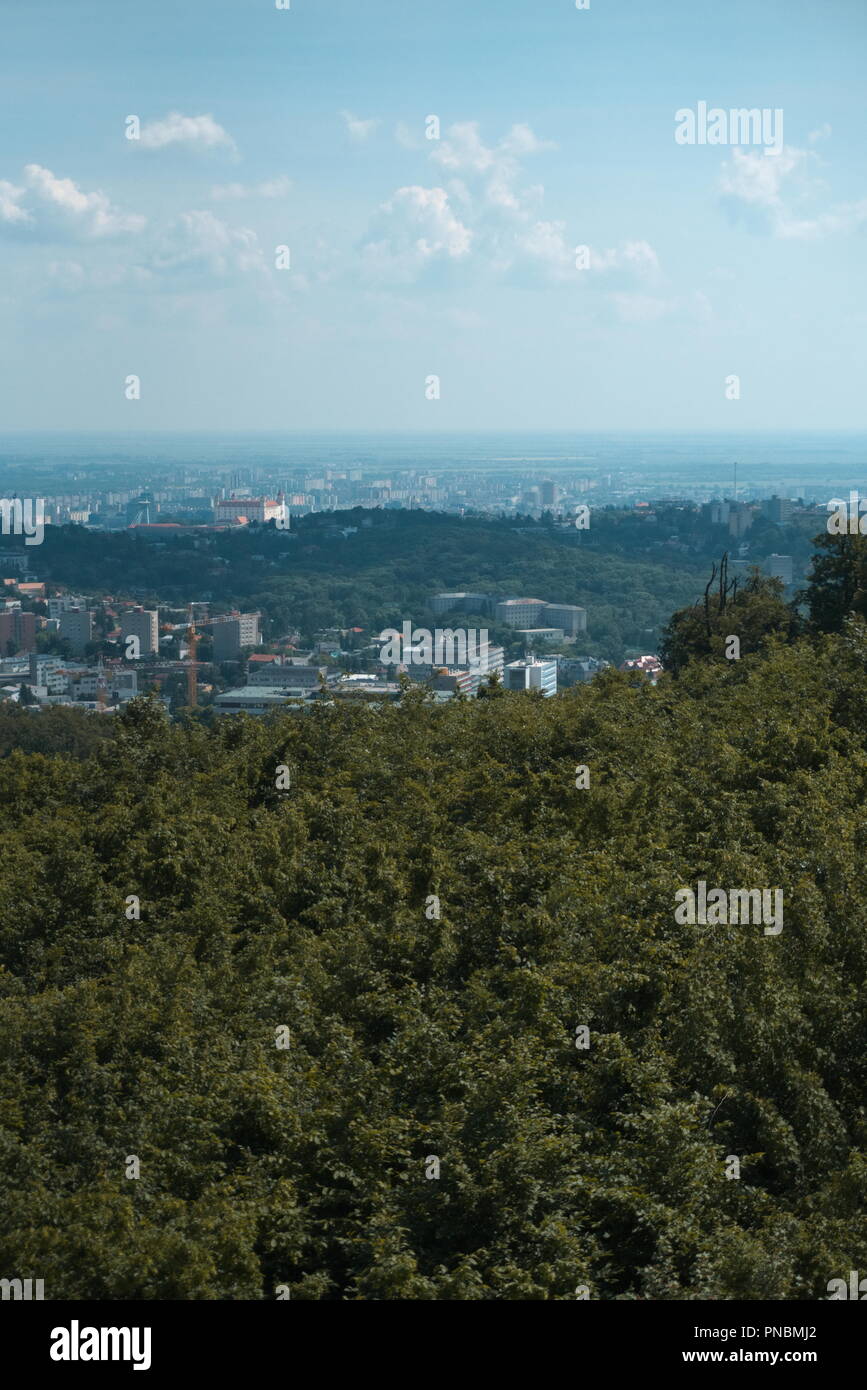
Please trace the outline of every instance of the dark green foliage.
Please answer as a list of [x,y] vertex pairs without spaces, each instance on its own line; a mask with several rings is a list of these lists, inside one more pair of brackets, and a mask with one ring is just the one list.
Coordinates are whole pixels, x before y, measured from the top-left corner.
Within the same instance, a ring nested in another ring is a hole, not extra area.
[[[413,511],[381,512],[358,509],[339,515],[339,523],[357,529],[347,537],[331,537],[332,515],[303,518],[292,533],[277,532],[272,525],[194,537],[173,535],[157,544],[129,532],[101,534],[75,526],[49,528],[39,558],[49,579],[85,593],[116,595],[147,603],[184,604],[192,593],[210,595],[214,612],[234,607],[261,611],[268,639],[298,628],[306,641],[324,626],[357,627],[374,633],[409,618],[423,626],[437,624],[427,605],[433,592],[465,590],[532,596],[588,607],[588,632],[581,649],[619,664],[629,648],[652,651],[659,627],[676,607],[701,594],[705,562],[660,547],[655,533],[632,533],[626,546],[600,513],[599,536],[567,527],[556,530],[529,522]],[[493,641],[516,641],[510,629],[497,629],[489,615],[450,613],[451,626],[488,626]],[[209,644],[203,640],[198,655],[207,660]]]
[[860,534],[844,535],[824,533],[817,537],[809,582],[802,596],[809,609],[811,622],[819,630],[827,632],[840,632],[847,617],[852,612],[863,618],[867,615],[867,538]]
[[[0,705],[0,757],[6,756],[13,750],[48,753],[68,753],[76,757],[88,757],[106,738],[111,737],[110,717],[94,718],[81,710],[57,706],[31,712],[13,703],[5,702]],[[26,698],[24,703],[38,704],[34,697]]]
[[663,631],[660,654],[665,670],[677,676],[690,660],[727,659],[727,643],[732,635],[739,639],[739,657],[762,650],[772,637],[793,638],[801,625],[792,607],[784,602],[782,581],[762,576],[755,568],[743,584],[728,577],[727,558],[724,554],[719,566],[715,564],[702,601],[675,613]]
[[[317,707],[302,715],[171,725],[157,705],[138,701],[112,722],[113,735],[89,760],[15,753],[0,764],[6,850],[0,896],[0,1264],[6,1273],[45,1278],[47,1298],[271,1299],[280,1283],[301,1299],[572,1299],[579,1284],[601,1299],[823,1298],[828,1279],[867,1267],[867,998],[867,910],[859,881],[865,860],[867,639],[853,624],[844,636],[768,648],[739,662],[694,663],[657,689],[615,672],[551,701],[506,693],[438,708],[409,695],[399,707]],[[784,888],[786,926],[777,938],[755,926],[689,927],[674,922],[675,890],[703,878],[713,885]],[[742,1158],[741,1180],[725,1180],[726,1155]],[[591,767],[590,789],[575,789],[576,765]],[[129,894],[141,897],[141,921],[124,916]],[[141,1178],[124,1178],[127,1155],[141,1159]],[[575,1048],[577,1026],[590,1027],[590,1050]],[[276,789],[276,768],[291,768],[291,789]],[[440,1158],[440,1178],[425,1178],[426,1156]],[[274,1046],[279,1025],[292,1033],[288,1051]]]

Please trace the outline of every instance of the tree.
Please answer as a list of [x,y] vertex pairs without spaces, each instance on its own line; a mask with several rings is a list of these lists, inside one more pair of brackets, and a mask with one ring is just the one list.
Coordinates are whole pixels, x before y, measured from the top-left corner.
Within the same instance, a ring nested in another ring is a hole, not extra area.
[[723,555],[719,567],[715,564],[701,600],[691,607],[677,611],[663,630],[660,657],[666,670],[677,676],[691,660],[724,659],[729,637],[738,637],[740,655],[760,651],[773,634],[790,640],[798,631],[798,620],[793,608],[783,600],[784,587],[781,581],[763,576],[755,567],[743,584],[729,576],[727,555]]
[[841,632],[847,617],[852,614],[862,617],[867,616],[867,536],[822,533],[813,541],[816,549],[807,586],[797,597],[808,605],[811,623],[816,630],[824,632]]

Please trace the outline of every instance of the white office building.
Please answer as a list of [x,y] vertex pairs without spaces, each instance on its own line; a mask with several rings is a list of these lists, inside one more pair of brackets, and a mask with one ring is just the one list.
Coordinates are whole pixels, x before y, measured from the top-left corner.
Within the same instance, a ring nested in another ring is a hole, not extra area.
[[557,693],[557,660],[542,660],[524,659],[507,663],[504,669],[504,685],[507,690],[520,691],[540,690],[544,696],[551,697]]

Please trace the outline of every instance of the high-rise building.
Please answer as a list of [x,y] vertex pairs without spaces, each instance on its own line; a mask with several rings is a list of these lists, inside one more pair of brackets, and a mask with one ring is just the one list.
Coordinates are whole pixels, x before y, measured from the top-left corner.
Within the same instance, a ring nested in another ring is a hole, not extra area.
[[93,639],[93,615],[90,611],[80,608],[74,608],[60,615],[59,636],[68,641],[74,653],[79,654],[83,653],[86,647]]
[[728,528],[731,535],[736,538],[745,534],[752,526],[754,518],[754,509],[747,504],[731,502],[729,506]]
[[36,647],[35,637],[36,631],[36,618],[33,613],[23,612],[19,609],[0,612],[0,656],[34,652]]
[[540,490],[541,505],[544,507],[553,507],[557,504],[559,490],[556,482],[549,480],[545,480],[541,483]]
[[793,506],[791,499],[779,497],[775,495],[763,502],[763,510],[767,518],[774,523],[786,525],[791,521]]
[[515,691],[540,690],[544,696],[551,697],[557,693],[557,660],[543,660],[524,659],[507,663],[504,669],[504,684],[506,689]]
[[213,656],[215,661],[237,660],[245,648],[258,646],[260,642],[259,613],[236,613],[215,621],[212,628],[213,636]]
[[775,554],[770,555],[767,560],[767,572],[770,577],[781,579],[786,586],[791,585],[793,581],[793,558],[789,555]]
[[141,606],[137,606],[124,612],[121,618],[121,642],[125,647],[128,637],[138,638],[138,655],[142,656],[157,653],[159,649],[159,635],[158,612],[154,610],[146,610]]

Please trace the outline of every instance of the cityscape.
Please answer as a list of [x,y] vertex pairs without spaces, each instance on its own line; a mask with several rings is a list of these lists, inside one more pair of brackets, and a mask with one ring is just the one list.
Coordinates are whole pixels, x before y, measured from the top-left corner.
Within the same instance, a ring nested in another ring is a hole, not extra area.
[[[490,1379],[510,1339],[487,1335],[495,1305],[571,1304],[580,1356],[628,1379],[711,1365],[810,1365],[832,1384],[858,1364],[863,1326],[827,1303],[867,1300],[867,902],[860,889],[867,835],[866,0],[665,0],[326,0],[3,0],[0,99],[0,671],[0,1298],[9,1353],[24,1374],[112,1365],[161,1378],[241,1381],[303,1356],[340,1375],[348,1343],[326,1337],[349,1309],[353,1334],[372,1332],[367,1305],[420,1305],[437,1331],[461,1303]],[[398,1339],[353,1337],[353,1374],[379,1373]],[[428,1379],[455,1373],[452,1343],[441,1335],[424,1354]]]
[[[273,631],[263,634],[260,613],[221,610],[208,593],[192,588],[171,606],[144,604],[129,593],[76,593],[41,574],[40,549],[19,544],[11,534],[0,549],[0,578],[6,591],[0,613],[0,697],[36,711],[58,703],[108,713],[139,695],[156,691],[171,710],[187,705],[212,706],[215,712],[263,714],[276,705],[359,695],[400,698],[399,673],[430,688],[437,700],[476,695],[481,680],[496,669],[508,688],[542,689],[547,694],[588,679],[611,663],[582,648],[589,627],[586,608],[555,599],[461,591],[427,595],[424,613],[482,616],[510,632],[509,652],[492,642],[477,662],[419,662],[407,637],[403,659],[384,664],[379,634],[357,628]],[[268,532],[289,553],[303,542],[304,517],[331,518],[322,536],[331,543],[347,542],[369,523],[368,513],[421,510],[513,520],[513,533],[532,535],[534,525],[578,539],[591,531],[591,518],[626,517],[640,525],[651,548],[701,555],[710,540],[731,550],[731,573],[745,577],[753,567],[780,583],[789,597],[808,577],[805,539],[826,525],[828,506],[812,499],[775,496],[746,500],[670,497],[622,504],[608,477],[606,490],[589,477],[538,478],[537,472],[423,476],[414,471],[387,478],[371,478],[361,469],[290,475],[268,497],[257,490],[269,481],[240,468],[214,490],[184,482],[152,488],[104,489],[41,497],[45,527],[81,526],[96,536],[119,533],[162,550],[169,544],[208,549],[221,534]],[[662,669],[657,652],[632,652],[619,663],[622,670],[640,670],[654,683]],[[673,510],[690,529],[689,539],[660,534],[660,523]],[[226,664],[233,663],[242,679],[234,684]]]

